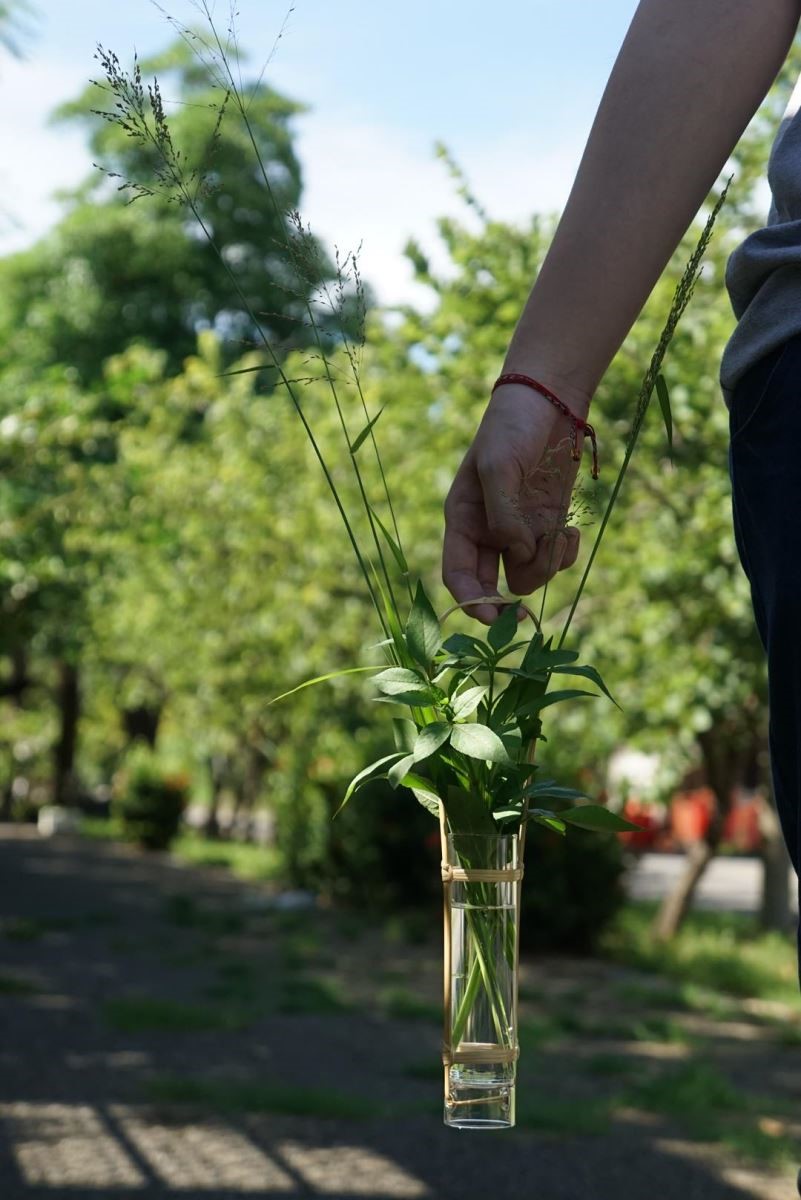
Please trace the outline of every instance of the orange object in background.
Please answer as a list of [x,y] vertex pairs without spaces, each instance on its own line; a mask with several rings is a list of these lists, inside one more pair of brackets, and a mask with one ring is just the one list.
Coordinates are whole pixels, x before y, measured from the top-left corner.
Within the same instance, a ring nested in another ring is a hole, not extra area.
[[670,807],[670,825],[673,836],[680,844],[685,844],[703,839],[709,826],[716,804],[714,794],[709,787],[701,787],[692,790],[675,794],[672,799]]
[[633,797],[629,797],[624,804],[621,814],[623,818],[644,827],[638,830],[622,831],[617,834],[621,842],[628,847],[635,850],[653,848],[662,829],[662,820],[652,804],[642,802]]
[[[630,796],[620,812],[623,817],[643,827],[639,830],[620,832],[616,835],[625,846],[636,852],[648,850],[656,851],[680,852],[690,844],[705,837],[716,807],[714,792],[706,786],[675,793],[669,803],[667,816],[662,817],[663,808]],[[763,842],[760,827],[760,805],[765,801],[760,793],[736,787],[733,791],[732,806],[724,821],[722,842],[739,852],[758,853]]]
[[[671,805],[671,830],[677,842],[683,845],[702,839],[707,831],[716,806],[715,796],[710,788],[704,787],[674,795]],[[758,852],[763,840],[759,825],[759,807],[762,800],[759,793],[744,792],[741,788],[735,788],[732,797],[732,805],[724,821],[722,841],[729,844],[739,851]]]
[[736,790],[732,806],[724,822],[723,841],[731,843],[738,851],[758,852],[762,844],[763,837],[760,827],[760,805],[765,802],[760,793],[743,793]]

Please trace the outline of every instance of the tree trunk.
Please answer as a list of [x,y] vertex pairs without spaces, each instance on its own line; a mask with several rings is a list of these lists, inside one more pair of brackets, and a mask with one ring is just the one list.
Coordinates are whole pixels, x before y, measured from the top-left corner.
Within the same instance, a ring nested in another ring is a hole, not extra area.
[[794,918],[790,905],[790,874],[791,862],[772,795],[772,789],[768,788],[760,803],[759,822],[762,838],[761,854],[763,866],[763,881],[761,903],[759,915],[759,924],[762,929],[786,932],[794,927]]
[[211,795],[209,808],[201,831],[207,837],[216,839],[220,836],[219,813],[219,806],[225,775],[227,760],[224,755],[209,755],[207,763],[211,785]]
[[691,845],[687,853],[685,868],[674,890],[665,897],[652,924],[651,933],[657,940],[668,941],[674,937],[681,925],[689,909],[696,886],[716,852],[716,848],[711,845],[706,838]]
[[707,781],[715,797],[715,810],[704,838],[690,846],[684,870],[674,890],[665,897],[651,926],[651,934],[656,940],[669,941],[677,933],[689,909],[697,885],[708,865],[716,855],[722,836],[724,824],[731,807],[733,787],[740,776],[744,759],[742,731],[713,726],[708,730],[697,734]]
[[245,750],[245,764],[241,786],[238,791],[234,816],[234,827],[238,837],[247,842],[256,841],[255,835],[254,820],[256,804],[260,794],[267,763],[263,752],[250,744]]
[[80,711],[79,673],[76,665],[63,660],[59,665],[58,704],[60,719],[60,734],[54,750],[54,767],[53,802],[58,805],[68,804],[75,794],[75,776],[74,769]]
[[22,647],[16,646],[10,652],[12,670],[9,678],[0,684],[0,696],[5,696],[10,698],[17,708],[21,708],[23,704],[23,695],[25,691],[31,684],[31,680],[28,675],[27,668],[27,659],[25,651]]

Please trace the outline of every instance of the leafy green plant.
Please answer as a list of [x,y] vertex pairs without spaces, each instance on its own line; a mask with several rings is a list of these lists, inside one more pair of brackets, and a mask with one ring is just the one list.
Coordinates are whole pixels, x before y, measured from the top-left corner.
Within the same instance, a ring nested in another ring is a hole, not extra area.
[[[669,315],[643,380],[624,458],[558,642],[543,630],[544,588],[540,618],[524,606],[536,627],[533,636],[520,637],[517,598],[493,597],[502,607],[485,636],[456,632],[446,636],[442,623],[455,610],[486,601],[487,597],[457,605],[438,617],[425,586],[410,566],[377,440],[377,427],[383,411],[371,412],[361,387],[357,358],[363,342],[364,299],[354,255],[353,260],[357,307],[362,315],[356,346],[343,326],[343,344],[352,369],[355,401],[343,396],[309,296],[301,297],[319,351],[318,355],[342,435],[342,463],[327,462],[310,416],[290,378],[230,259],[216,247],[213,225],[204,207],[214,180],[206,165],[190,162],[174,141],[157,79],[145,88],[138,63],[126,74],[115,55],[100,48],[98,54],[115,105],[98,115],[119,126],[156,168],[145,181],[123,180],[118,187],[131,191],[131,199],[158,194],[188,209],[230,280],[232,293],[255,330],[260,348],[259,361],[236,372],[271,372],[274,388],[285,388],[329,488],[331,499],[340,515],[382,635],[376,646],[385,662],[349,666],[309,680],[271,702],[342,675],[370,673],[375,702],[389,705],[394,747],[355,775],[342,798],[338,813],[365,784],[384,778],[395,791],[406,789],[457,838],[478,834],[517,833],[530,820],[564,835],[569,825],[600,834],[639,829],[582,791],[539,776],[535,755],[546,708],[602,694],[616,704],[595,666],[579,661],[579,651],[564,645],[569,628],[612,512],[655,389],[672,450],[672,419],[669,395],[661,370],[663,358],[694,289],[701,261],[727,189],[716,203],[675,292]],[[233,13],[226,34],[220,33],[207,0],[199,0],[209,33],[200,34],[173,23],[221,93],[214,139],[224,118],[238,120],[254,151],[254,165],[270,205],[280,210],[248,113],[248,95],[241,81]],[[499,1037],[510,1024],[495,977],[490,948],[497,931],[490,916],[483,925],[477,913],[486,900],[483,883],[470,883],[468,917],[477,951],[452,1033],[457,1043],[472,1004],[485,994]],[[287,263],[303,277],[319,251],[295,210],[281,224]],[[592,683],[599,691],[550,684],[554,675]],[[339,267],[337,299],[344,313],[347,272]],[[516,952],[508,924],[503,950],[508,958]],[[350,493],[342,482],[343,467],[350,480]]]
[[187,799],[188,781],[182,776],[164,775],[147,751],[137,751],[123,770],[116,775],[114,794],[112,800],[112,814],[120,823],[124,836],[148,849],[166,849],[177,834]]

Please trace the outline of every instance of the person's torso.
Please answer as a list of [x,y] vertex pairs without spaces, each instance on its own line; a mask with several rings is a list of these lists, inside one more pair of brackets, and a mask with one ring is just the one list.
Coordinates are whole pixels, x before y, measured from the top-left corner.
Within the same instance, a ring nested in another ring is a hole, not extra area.
[[738,323],[727,344],[721,361],[720,381],[727,404],[739,378],[760,358],[801,330],[801,80],[800,76],[783,115],[771,149],[767,170],[771,201],[766,225],[747,237],[728,258],[725,281],[732,307]]

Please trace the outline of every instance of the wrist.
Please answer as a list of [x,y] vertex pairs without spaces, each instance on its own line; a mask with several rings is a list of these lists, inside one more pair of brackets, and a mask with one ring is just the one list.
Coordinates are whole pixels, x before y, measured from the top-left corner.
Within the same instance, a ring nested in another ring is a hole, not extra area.
[[[507,360],[496,378],[501,378],[508,375],[521,375],[543,386],[562,402],[575,415],[583,418],[587,416],[592,401],[592,393],[576,383],[568,380],[562,375],[541,365],[530,363],[522,363],[518,360]],[[539,394],[545,404],[552,407],[555,417],[559,415],[558,407],[553,406],[551,402],[528,383],[510,380],[499,385],[494,394],[505,392],[514,393],[516,399],[535,399]]]
[[[491,396],[506,389],[519,388],[531,391],[545,399],[561,416],[562,420],[569,422],[573,459],[579,461],[581,454],[578,444],[578,430],[581,429],[588,434],[592,442],[593,462],[592,473],[594,478],[598,479],[598,465],[596,435],[593,427],[585,419],[588,414],[590,395],[584,392],[584,398],[575,395],[571,396],[572,404],[566,402],[563,395],[559,396],[540,379],[536,379],[522,372],[503,372],[495,382]],[[505,404],[511,403],[517,408],[521,402],[511,391],[500,403]],[[550,426],[556,425],[556,420],[552,418]]]

